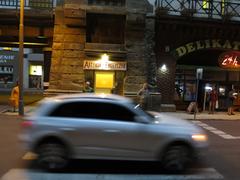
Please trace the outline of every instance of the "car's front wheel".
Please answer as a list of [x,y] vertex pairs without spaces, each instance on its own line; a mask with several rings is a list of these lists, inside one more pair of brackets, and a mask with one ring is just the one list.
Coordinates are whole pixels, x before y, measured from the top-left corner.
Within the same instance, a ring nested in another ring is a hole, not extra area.
[[66,167],[66,166],[68,162],[67,151],[63,144],[51,142],[47,142],[45,143],[44,143],[39,146],[37,151],[38,155],[38,164],[43,168],[49,170],[58,170],[63,168]]
[[187,167],[191,160],[191,152],[190,148],[185,145],[174,145],[167,148],[162,158],[162,165],[165,171],[172,173],[180,173],[184,171]]

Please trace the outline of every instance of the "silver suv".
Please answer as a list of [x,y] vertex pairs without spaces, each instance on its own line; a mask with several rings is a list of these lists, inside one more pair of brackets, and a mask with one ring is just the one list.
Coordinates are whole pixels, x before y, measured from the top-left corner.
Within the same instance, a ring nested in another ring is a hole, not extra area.
[[129,99],[124,97],[113,95],[79,94],[67,95],[48,98],[42,101],[34,114],[26,118],[22,123],[24,129],[21,136],[21,140],[25,142],[29,150],[37,154],[37,161],[42,167],[53,170],[65,167],[70,159],[93,159],[116,160],[153,161],[160,161],[162,165],[161,167],[169,171],[183,171],[199,152],[206,148],[208,144],[206,135],[202,129],[187,121],[172,117],[167,116],[160,113],[143,111],[139,106],[135,104]]

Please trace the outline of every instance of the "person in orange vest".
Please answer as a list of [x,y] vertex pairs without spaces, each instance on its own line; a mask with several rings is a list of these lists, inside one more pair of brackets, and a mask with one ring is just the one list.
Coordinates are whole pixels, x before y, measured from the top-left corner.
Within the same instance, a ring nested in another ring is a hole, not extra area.
[[13,108],[13,112],[17,111],[15,110],[18,109],[19,105],[19,85],[17,81],[16,84],[13,88],[11,92],[11,95],[9,101],[10,99],[10,104]]

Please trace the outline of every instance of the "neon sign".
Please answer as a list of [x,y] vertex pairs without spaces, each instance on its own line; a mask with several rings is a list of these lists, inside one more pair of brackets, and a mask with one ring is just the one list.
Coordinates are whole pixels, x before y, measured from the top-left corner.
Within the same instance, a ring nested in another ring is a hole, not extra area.
[[219,63],[220,67],[225,68],[240,68],[240,52],[238,51],[230,51],[232,52],[227,52],[220,55],[219,59]]

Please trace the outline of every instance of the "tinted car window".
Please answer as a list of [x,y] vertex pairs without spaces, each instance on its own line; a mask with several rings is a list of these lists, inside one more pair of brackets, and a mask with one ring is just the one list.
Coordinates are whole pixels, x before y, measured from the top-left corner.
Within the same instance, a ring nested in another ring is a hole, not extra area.
[[50,115],[50,116],[63,117],[84,118],[88,118],[107,119],[117,120],[128,121],[133,121],[134,119],[135,114],[131,111],[127,109],[127,108],[120,105],[117,105],[109,103],[88,102],[72,102],[70,103],[66,103],[61,105],[54,110]]

